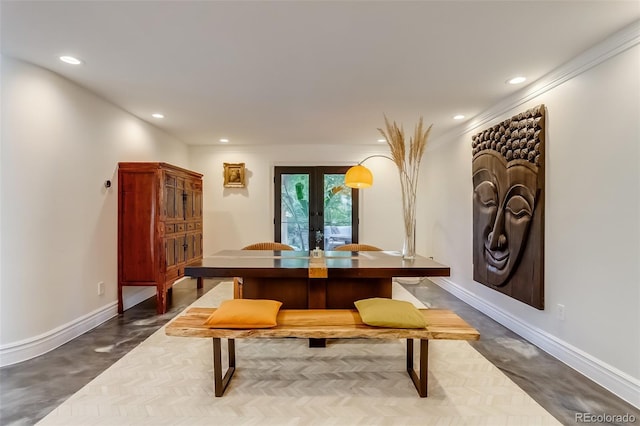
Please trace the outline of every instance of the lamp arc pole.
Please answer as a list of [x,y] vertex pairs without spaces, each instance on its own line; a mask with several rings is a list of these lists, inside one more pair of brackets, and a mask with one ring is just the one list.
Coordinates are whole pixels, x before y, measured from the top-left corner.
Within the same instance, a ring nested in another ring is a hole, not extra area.
[[[416,220],[415,215],[417,188],[416,182],[417,176],[410,176],[404,168],[405,167],[398,166],[398,170],[400,174],[400,180],[403,198],[403,214],[405,233],[405,237],[402,251],[404,260],[413,260],[415,257],[415,234]],[[350,168],[345,175],[345,185],[352,188],[359,189],[371,187],[373,183],[373,176],[370,170],[361,164],[371,158],[379,157],[388,159],[398,165],[395,160],[387,155],[379,154],[374,154],[364,158],[357,165]]]
[[381,154],[374,154],[366,157],[357,164],[360,165],[366,161],[371,158],[378,157],[385,158],[392,161],[394,160],[389,156]]

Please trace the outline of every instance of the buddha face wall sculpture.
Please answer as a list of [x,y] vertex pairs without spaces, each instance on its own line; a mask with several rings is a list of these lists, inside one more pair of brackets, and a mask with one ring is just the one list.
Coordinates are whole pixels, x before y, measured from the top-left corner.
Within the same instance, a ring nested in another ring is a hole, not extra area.
[[538,309],[544,309],[544,174],[545,106],[539,105],[491,127],[472,137],[473,158],[472,165],[473,187],[473,276],[474,280],[532,306]]

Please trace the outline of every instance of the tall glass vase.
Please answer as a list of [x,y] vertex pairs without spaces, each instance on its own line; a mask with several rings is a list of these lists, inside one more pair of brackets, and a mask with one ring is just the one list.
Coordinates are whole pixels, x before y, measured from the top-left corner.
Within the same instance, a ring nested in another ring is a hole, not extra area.
[[402,256],[403,260],[414,260],[416,255],[415,233],[416,227],[415,214],[411,214],[412,218],[405,218],[405,232],[403,245],[402,252]]

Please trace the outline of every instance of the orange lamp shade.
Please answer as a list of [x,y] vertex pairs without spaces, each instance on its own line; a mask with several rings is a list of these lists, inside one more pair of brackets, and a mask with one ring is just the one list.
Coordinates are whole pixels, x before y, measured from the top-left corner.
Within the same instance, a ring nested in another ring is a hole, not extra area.
[[364,188],[371,187],[373,183],[373,176],[370,170],[365,167],[361,165],[357,165],[352,167],[346,172],[345,177],[345,185],[352,188]]

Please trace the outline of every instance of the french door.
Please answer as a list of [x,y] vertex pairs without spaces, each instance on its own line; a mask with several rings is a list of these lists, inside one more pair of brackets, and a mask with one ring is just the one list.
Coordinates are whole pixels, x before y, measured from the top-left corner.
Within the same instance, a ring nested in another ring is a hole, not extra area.
[[275,240],[291,246],[298,250],[307,251],[318,247],[324,250],[332,250],[341,245],[358,242],[358,190],[344,186],[344,176],[349,166],[329,166],[301,167],[275,167],[275,209],[274,230]]

